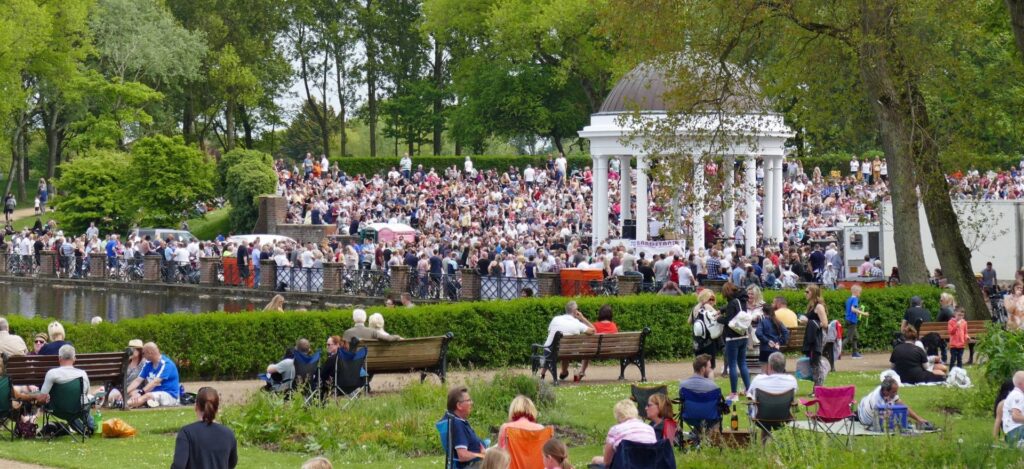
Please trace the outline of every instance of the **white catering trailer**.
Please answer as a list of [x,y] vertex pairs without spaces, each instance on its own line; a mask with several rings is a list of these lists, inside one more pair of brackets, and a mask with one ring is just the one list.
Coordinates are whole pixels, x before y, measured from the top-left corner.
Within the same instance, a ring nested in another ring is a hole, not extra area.
[[[958,220],[965,243],[972,254],[971,262],[973,271],[979,274],[985,267],[987,262],[992,262],[999,281],[1012,281],[1017,270],[1024,266],[1024,201],[996,201],[954,201],[954,208],[958,214]],[[881,247],[880,254],[886,276],[897,263],[893,232],[894,222],[892,214],[891,202],[886,201],[881,207],[881,223],[872,227],[874,231],[865,227],[844,227],[844,231],[849,231],[849,235],[844,236],[847,245],[844,254],[848,275],[851,263],[860,263],[872,246],[872,237],[877,238]],[[927,267],[929,271],[940,267],[924,209],[919,207],[919,217],[921,228],[921,242]],[[865,241],[863,250],[850,250],[849,239],[863,233]],[[950,220],[947,225],[951,227],[958,221]]]

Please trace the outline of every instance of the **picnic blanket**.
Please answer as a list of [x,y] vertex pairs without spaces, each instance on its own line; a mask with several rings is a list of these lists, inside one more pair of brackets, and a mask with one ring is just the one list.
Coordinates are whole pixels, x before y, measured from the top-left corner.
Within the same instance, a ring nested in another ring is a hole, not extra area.
[[[891,435],[893,432],[875,432],[868,430],[863,424],[849,420],[838,422],[832,427],[833,432],[840,434],[844,434],[848,431],[848,426],[853,425],[853,430],[852,434],[856,436],[878,436]],[[817,430],[807,421],[796,421],[793,425],[796,429],[815,431],[821,432],[821,430]],[[905,435],[916,435],[930,433],[934,433],[940,430],[920,430],[913,427],[902,433]]]
[[897,373],[893,370],[886,370],[880,373],[880,381],[882,381],[887,377],[892,377],[899,383],[901,387],[928,386],[953,386],[961,388],[969,388],[973,387],[972,382],[966,371],[959,367],[955,367],[949,370],[945,381],[925,383],[917,383],[913,384],[903,383]]

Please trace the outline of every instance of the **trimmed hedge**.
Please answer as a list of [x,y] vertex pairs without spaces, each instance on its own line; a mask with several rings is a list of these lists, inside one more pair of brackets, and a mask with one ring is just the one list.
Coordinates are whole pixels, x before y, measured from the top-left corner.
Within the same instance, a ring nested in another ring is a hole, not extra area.
[[[544,167],[547,163],[548,155],[470,155],[475,169],[480,170],[496,169],[505,171],[510,166],[522,169],[527,164],[537,167]],[[363,174],[368,175],[380,172],[386,173],[393,167],[398,168],[401,157],[344,157],[329,159],[333,163],[337,163],[340,169],[347,174]],[[421,163],[427,170],[434,168],[438,173],[442,173],[445,169],[454,165],[461,171],[464,167],[465,156],[413,156],[412,161],[414,170]],[[570,173],[573,169],[581,169],[591,166],[591,158],[587,156],[568,156],[567,161]]]
[[[350,310],[321,312],[161,314],[93,326],[89,324],[66,324],[68,338],[83,352],[121,350],[133,338],[158,342],[163,352],[178,362],[183,376],[212,378],[252,376],[267,365],[280,359],[284,351],[299,337],[307,337],[321,349],[328,335],[339,334],[352,323]],[[410,309],[369,308],[369,312],[381,311],[385,315],[388,331],[407,337],[439,335],[451,330],[456,336],[450,347],[450,363],[463,366],[496,367],[528,364],[530,344],[543,341],[550,318],[564,310],[566,298],[553,297],[518,300],[425,305]],[[677,296],[636,295],[623,297],[589,297],[576,299],[585,315],[594,318],[600,305],[611,303],[619,330],[634,331],[646,326],[653,330],[647,341],[647,356],[653,359],[675,359],[692,354],[692,337],[687,318],[696,301],[694,295]],[[937,311],[939,290],[931,287],[900,287],[888,289],[868,289],[862,295],[862,305],[871,315],[860,330],[862,348],[887,349],[912,295],[921,296],[930,310]],[[47,319],[13,316],[9,318],[13,331],[27,338],[46,329]],[[825,293],[830,319],[842,319],[847,291],[834,291]],[[769,292],[768,297],[780,294],[787,298],[791,309],[802,313],[806,304],[801,291]]]
[[[1019,164],[1020,156],[998,155],[980,155],[956,153],[948,153],[940,156],[944,171],[953,172],[959,170],[965,172],[971,169],[982,171],[994,170],[996,171],[1007,170]],[[821,155],[797,158],[802,164],[806,174],[810,175],[815,167],[819,167],[823,175],[827,177],[832,170],[837,170],[844,176],[849,175],[849,164],[853,155],[848,153],[830,153]],[[873,160],[876,155],[884,159],[884,154],[879,151],[869,151],[857,156],[861,161],[865,157]]]

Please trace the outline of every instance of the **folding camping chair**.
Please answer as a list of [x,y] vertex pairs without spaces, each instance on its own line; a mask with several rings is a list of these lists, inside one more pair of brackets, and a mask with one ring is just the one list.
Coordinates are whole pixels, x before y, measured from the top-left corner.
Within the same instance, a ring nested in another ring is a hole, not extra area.
[[[849,449],[852,442],[853,429],[855,424],[855,417],[852,410],[855,403],[855,386],[833,387],[815,386],[814,391],[815,399],[807,400],[801,399],[800,403],[807,408],[805,413],[813,431],[823,431],[830,439],[841,443],[843,434],[840,432],[845,429],[846,445]],[[816,411],[811,411],[810,406],[816,406]]]
[[553,427],[546,427],[541,430],[528,430],[517,428],[506,428],[507,450],[511,457],[510,469],[532,469],[544,467],[542,450],[544,445],[553,437],[554,431]]
[[10,433],[11,440],[13,441],[16,433],[16,426],[19,419],[18,413],[13,407],[13,388],[9,376],[2,376],[0,379],[0,431],[6,432]]
[[454,467],[455,463],[455,459],[451,433],[449,431],[451,424],[451,420],[453,417],[450,412],[446,411],[444,415],[439,421],[435,423],[435,427],[439,433],[439,437],[445,457],[444,469],[450,469]]
[[293,392],[298,392],[299,395],[304,397],[304,403],[308,406],[316,396],[316,391],[319,387],[318,379],[319,363],[322,352],[318,351],[311,355],[305,355],[297,351],[293,355],[295,370],[295,376],[292,387]]
[[724,403],[722,393],[720,389],[699,393],[681,387],[680,392],[680,421],[690,426],[693,436],[689,441],[699,447],[701,435],[715,430],[721,431],[721,427]]
[[[631,385],[631,394],[630,399],[637,403],[638,413],[642,417],[646,416],[646,406],[651,396],[657,394],[665,395],[668,400],[667,386],[643,387],[635,385]],[[664,422],[663,427],[663,433],[662,437],[670,439],[674,445],[680,445],[681,442],[678,437],[679,426],[678,422],[671,418],[667,418]],[[668,399],[672,404],[679,404],[679,399]]]
[[781,394],[774,394],[758,389],[755,394],[755,399],[747,403],[750,408],[755,411],[754,416],[751,420],[754,427],[761,432],[762,445],[766,442],[772,431],[787,425],[795,421],[793,409],[797,407],[795,399],[795,389]]
[[339,348],[333,376],[331,381],[329,393],[334,396],[343,396],[348,399],[342,408],[347,408],[354,400],[358,398],[367,386],[367,375],[365,369],[365,364],[367,353],[366,347],[359,347],[354,353]]
[[[76,442],[75,433],[80,434],[82,443],[91,433],[88,424],[89,412],[92,402],[84,402],[85,391],[83,378],[78,378],[66,383],[53,385],[49,393],[50,399],[44,408],[44,428],[51,423],[65,432]],[[56,420],[51,422],[51,417]]]
[[623,440],[616,449],[610,469],[676,469],[677,466],[671,444],[668,440],[661,440],[653,444],[644,444]]

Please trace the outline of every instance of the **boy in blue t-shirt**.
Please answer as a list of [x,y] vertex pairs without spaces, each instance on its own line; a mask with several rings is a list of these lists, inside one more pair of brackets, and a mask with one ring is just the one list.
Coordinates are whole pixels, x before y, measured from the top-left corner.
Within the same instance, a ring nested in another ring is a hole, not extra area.
[[856,359],[863,356],[859,353],[858,340],[858,325],[860,316],[868,316],[868,313],[864,311],[860,308],[859,297],[861,293],[861,285],[853,285],[851,288],[851,297],[846,300],[845,305],[845,318],[846,322],[844,331],[846,335],[845,340],[849,345],[852,352],[852,357]]
[[[143,346],[143,355],[145,362],[138,377],[129,386],[126,395],[131,396],[127,404],[130,409],[143,406],[156,407],[175,406],[179,404],[180,392],[180,387],[178,371],[174,362],[169,358],[161,354],[155,343],[150,342]],[[141,395],[135,391],[141,391]]]

